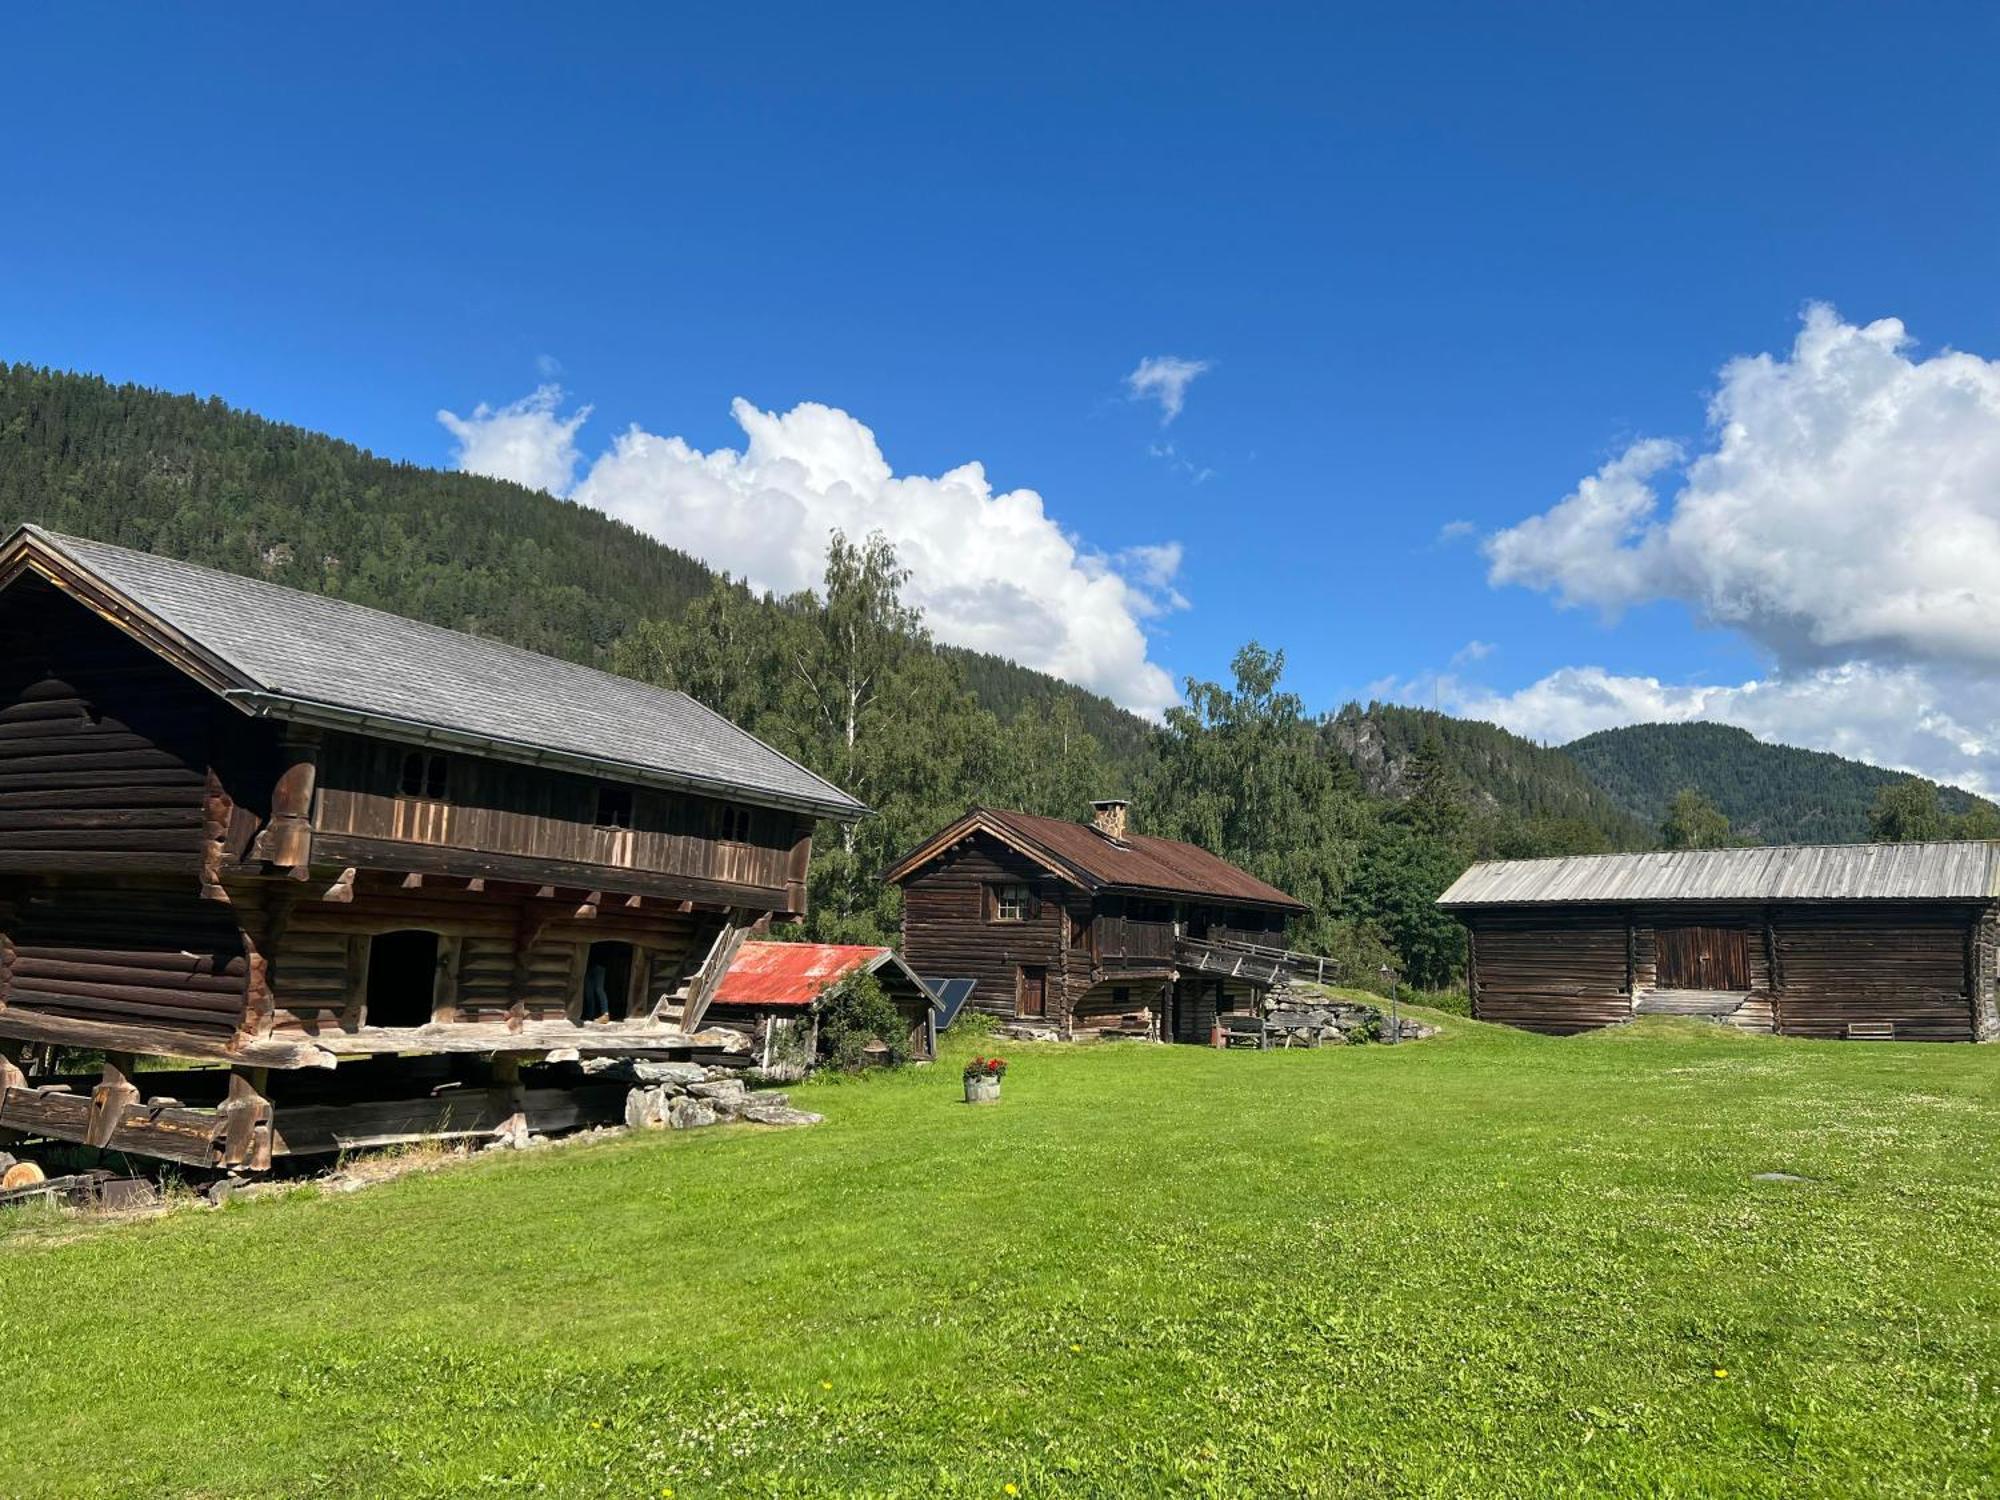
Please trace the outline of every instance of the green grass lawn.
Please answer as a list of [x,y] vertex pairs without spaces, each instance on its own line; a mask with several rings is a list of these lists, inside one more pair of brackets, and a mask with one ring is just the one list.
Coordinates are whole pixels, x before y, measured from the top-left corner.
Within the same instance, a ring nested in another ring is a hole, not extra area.
[[1132,1046],[1016,1048],[1001,1107],[965,1109],[953,1065],[794,1091],[829,1119],[813,1130],[658,1133],[479,1161],[348,1195],[305,1194],[122,1226],[23,1224],[0,1247],[0,1494],[272,1495],[1673,1495],[1993,1495],[2000,1483],[2000,1048],[1797,1043],[1664,1024],[1558,1041],[1449,1020],[1446,1035],[1424,1044],[1265,1054]]

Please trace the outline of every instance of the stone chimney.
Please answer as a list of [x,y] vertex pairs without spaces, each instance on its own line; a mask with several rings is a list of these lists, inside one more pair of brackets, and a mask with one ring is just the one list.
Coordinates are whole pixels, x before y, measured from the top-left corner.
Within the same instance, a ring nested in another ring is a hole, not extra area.
[[1115,844],[1123,844],[1126,838],[1127,816],[1130,803],[1124,799],[1103,799],[1093,801],[1091,805],[1093,812],[1093,825],[1096,831]]

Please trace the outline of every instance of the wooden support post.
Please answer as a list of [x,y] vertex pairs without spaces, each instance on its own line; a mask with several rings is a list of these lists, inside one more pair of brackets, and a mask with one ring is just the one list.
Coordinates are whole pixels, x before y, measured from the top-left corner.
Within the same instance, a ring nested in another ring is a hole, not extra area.
[[138,1102],[139,1092],[129,1079],[135,1067],[131,1053],[114,1052],[106,1054],[99,1083],[93,1090],[86,1127],[84,1144],[99,1148],[108,1145],[127,1107]]
[[262,1170],[270,1168],[272,1153],[272,1108],[263,1091],[268,1085],[266,1068],[233,1068],[228,1093],[218,1112],[222,1120],[216,1166]]
[[10,1088],[26,1088],[26,1078],[21,1063],[24,1044],[13,1040],[0,1040],[0,1099],[4,1099],[5,1092]]
[[490,1059],[491,1091],[495,1108],[502,1116],[492,1132],[496,1140],[509,1142],[518,1147],[526,1144],[530,1134],[527,1092],[521,1076],[524,1055],[517,1053],[497,1053]]

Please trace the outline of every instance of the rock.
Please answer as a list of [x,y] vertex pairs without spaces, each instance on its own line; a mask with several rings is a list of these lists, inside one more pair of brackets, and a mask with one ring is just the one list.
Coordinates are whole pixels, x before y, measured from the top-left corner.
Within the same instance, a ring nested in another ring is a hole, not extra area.
[[230,1176],[218,1179],[207,1184],[202,1191],[202,1195],[207,1202],[213,1206],[221,1206],[241,1194],[250,1184],[241,1177]]
[[695,1096],[713,1101],[742,1100],[747,1092],[743,1081],[739,1078],[730,1077],[713,1081],[693,1083],[688,1086],[687,1092]]
[[742,1109],[740,1118],[747,1122],[773,1126],[793,1126],[817,1124],[824,1120],[821,1114],[791,1108],[787,1104],[751,1103]]
[[718,1114],[708,1101],[696,1098],[690,1095],[675,1095],[670,1101],[667,1111],[667,1124],[673,1129],[693,1129],[717,1124]]
[[630,1129],[663,1128],[669,1123],[670,1099],[679,1099],[679,1095],[671,1095],[664,1087],[645,1088],[641,1087],[628,1092],[625,1108],[625,1123]]
[[635,1076],[643,1082],[674,1085],[684,1088],[701,1083],[709,1077],[709,1070],[700,1064],[682,1061],[632,1060],[630,1064]]

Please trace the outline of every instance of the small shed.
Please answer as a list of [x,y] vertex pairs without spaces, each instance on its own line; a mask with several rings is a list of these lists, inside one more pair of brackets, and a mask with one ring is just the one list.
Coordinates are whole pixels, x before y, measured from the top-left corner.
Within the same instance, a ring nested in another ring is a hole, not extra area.
[[2000,934],[2000,842],[1961,841],[1676,851],[1487,862],[1471,866],[1438,900],[1468,931],[1468,979],[1475,1017],[1540,1031],[1567,1034],[1650,1014],[1708,1015],[1746,1029],[1818,1038],[1968,1041],[2000,1036],[2000,1006],[1995,1006],[1996,940]]
[[751,1053],[765,1071],[785,1071],[788,1058],[796,1066],[817,1051],[817,1007],[823,995],[857,972],[873,975],[908,1026],[907,1045],[912,1058],[928,1060],[935,1056],[937,997],[891,948],[879,946],[758,941],[743,944],[718,987],[705,1019],[711,1028],[736,1031],[747,1039]]

